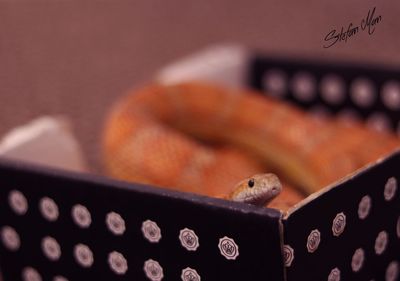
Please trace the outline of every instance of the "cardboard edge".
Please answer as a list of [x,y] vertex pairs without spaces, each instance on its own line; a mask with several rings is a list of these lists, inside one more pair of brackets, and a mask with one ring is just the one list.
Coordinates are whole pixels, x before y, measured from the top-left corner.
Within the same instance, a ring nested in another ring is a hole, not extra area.
[[233,212],[238,212],[261,216],[266,216],[272,219],[280,219],[282,215],[280,211],[275,209],[259,207],[247,204],[216,198],[195,194],[193,193],[171,190],[156,186],[138,183],[122,181],[99,175],[86,172],[77,172],[50,167],[43,165],[30,163],[16,160],[11,160],[0,156],[0,167],[4,169],[13,170],[17,170],[35,174],[44,175],[54,178],[60,177],[67,178],[72,181],[79,181],[91,184],[95,184],[103,187],[112,189],[117,188],[143,194],[147,194],[162,197],[166,197],[171,199],[184,201],[191,204],[195,204],[201,206],[206,206],[218,209],[227,209]]
[[313,193],[289,209],[284,216],[283,220],[289,220],[290,216],[300,211],[311,202],[318,199],[321,196],[329,192],[334,189],[338,188],[344,183],[352,180],[353,178],[361,176],[367,171],[385,162],[389,159],[397,155],[400,155],[400,148],[398,148],[386,155],[379,158],[375,161],[368,164],[358,169],[352,173],[330,184],[318,191]]
[[279,229],[280,245],[281,253],[282,267],[283,277],[283,281],[287,281],[287,270],[285,265],[284,256],[284,252],[285,232],[285,223],[284,218],[286,214],[285,212],[280,211],[281,216],[278,222],[279,224]]
[[384,63],[377,61],[354,60],[344,59],[334,59],[326,57],[316,57],[311,55],[301,54],[285,54],[277,52],[272,52],[266,53],[256,49],[253,49],[253,54],[251,63],[254,67],[254,64],[261,60],[267,60],[273,62],[277,62],[286,64],[291,65],[295,64],[304,65],[310,67],[318,67],[322,65],[331,67],[336,68],[336,67],[352,69],[357,68],[361,68],[366,71],[373,72],[380,71],[399,72],[400,74],[400,69],[399,65]]

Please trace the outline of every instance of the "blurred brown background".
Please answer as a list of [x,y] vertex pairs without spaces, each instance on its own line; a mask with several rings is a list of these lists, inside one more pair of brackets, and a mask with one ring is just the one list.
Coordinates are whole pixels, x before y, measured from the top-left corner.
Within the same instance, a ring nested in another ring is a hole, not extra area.
[[[211,44],[220,43],[237,43],[272,54],[371,62],[400,66],[400,1],[326,1],[316,0],[299,2],[295,1],[193,1],[174,0],[166,1],[134,1],[114,0],[106,1],[64,0],[0,0],[0,134],[14,126],[24,123],[42,114],[64,114],[72,118],[76,132],[92,164],[98,159],[98,141],[104,116],[110,104],[119,95],[131,87],[145,83],[161,67],[180,57],[191,53]],[[347,28],[350,22],[356,25],[376,5],[376,16],[381,15],[382,19],[371,36],[364,31],[349,39],[347,43],[340,42],[328,49],[322,48],[324,36],[333,29]]]

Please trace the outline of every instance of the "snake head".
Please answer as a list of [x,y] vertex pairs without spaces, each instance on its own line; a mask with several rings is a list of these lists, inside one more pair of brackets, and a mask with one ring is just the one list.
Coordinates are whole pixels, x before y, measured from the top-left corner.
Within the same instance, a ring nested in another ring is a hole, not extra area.
[[240,182],[233,190],[229,197],[233,201],[246,203],[255,205],[260,206],[264,206],[270,202],[273,199],[279,195],[282,189],[282,185],[280,181],[276,175],[269,173],[267,174],[257,174]]

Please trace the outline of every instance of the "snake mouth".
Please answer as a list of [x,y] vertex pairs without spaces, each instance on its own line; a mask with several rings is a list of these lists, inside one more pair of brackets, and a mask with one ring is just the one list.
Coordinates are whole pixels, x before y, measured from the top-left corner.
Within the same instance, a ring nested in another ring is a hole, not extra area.
[[241,195],[237,197],[235,201],[261,206],[265,205],[271,201],[278,195],[279,195],[281,189],[277,186],[274,186],[274,187],[266,189],[261,189],[256,190],[252,189],[242,193]]

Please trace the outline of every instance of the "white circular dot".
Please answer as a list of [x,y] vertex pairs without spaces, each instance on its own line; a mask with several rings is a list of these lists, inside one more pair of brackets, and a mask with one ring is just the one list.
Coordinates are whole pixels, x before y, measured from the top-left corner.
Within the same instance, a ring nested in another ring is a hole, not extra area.
[[363,220],[369,215],[371,209],[372,203],[371,197],[369,195],[365,195],[359,202],[358,213],[359,218]]
[[88,268],[92,266],[94,261],[93,253],[92,252],[89,247],[83,244],[79,244],[74,247],[74,255],[76,262],[82,266],[83,267]]
[[10,191],[8,199],[9,205],[14,212],[19,215],[25,215],[28,210],[28,203],[26,198],[23,194],[23,193],[17,190],[13,190],[11,191]]
[[289,245],[284,245],[283,248],[283,255],[284,263],[285,267],[290,267],[294,259],[294,249]]
[[39,203],[39,208],[43,217],[48,220],[48,221],[53,222],[57,220],[59,216],[59,212],[58,207],[54,200],[48,197],[45,197],[41,199]]
[[384,192],[384,197],[386,201],[391,201],[394,197],[396,193],[397,189],[397,182],[396,178],[392,177],[390,178],[389,178],[385,185]]
[[164,278],[163,269],[161,266],[157,261],[150,259],[144,262],[144,270],[146,275],[150,280],[155,281],[160,281]]
[[385,280],[388,281],[396,281],[399,276],[399,262],[395,261],[392,261],[388,266],[386,270],[385,276]]
[[283,97],[286,94],[287,90],[287,79],[286,74],[282,71],[278,69],[272,69],[268,71],[264,74],[263,81],[263,86],[267,93],[273,96],[279,97]]
[[89,211],[85,206],[78,204],[72,208],[72,216],[73,220],[79,227],[84,228],[89,228],[91,224],[92,221],[90,212]]
[[111,212],[107,214],[106,219],[106,223],[108,228],[113,234],[118,235],[123,235],[126,229],[125,222],[123,218],[118,213],[114,212]]
[[292,86],[292,90],[295,97],[299,100],[304,102],[308,102],[314,99],[316,95],[316,83],[315,79],[310,73],[306,72],[300,72],[296,74],[295,74],[293,78],[291,86]]
[[119,275],[123,275],[127,272],[128,268],[128,264],[127,261],[124,256],[120,253],[116,251],[114,251],[110,253],[108,257],[108,262],[110,267],[115,273]]
[[189,267],[183,269],[181,275],[181,280],[184,281],[201,281],[201,277],[200,276],[196,270]]
[[380,255],[386,250],[388,242],[388,235],[386,231],[381,231],[376,238],[375,243],[374,250],[375,248],[375,253],[378,255]]
[[181,243],[182,246],[189,251],[196,251],[199,246],[199,239],[195,232],[192,230],[187,228],[183,228],[185,229],[180,230],[179,239]]
[[360,271],[364,263],[365,255],[364,249],[358,248],[354,253],[352,258],[351,265],[353,271],[356,272]]
[[1,231],[1,238],[4,245],[7,249],[11,251],[15,251],[19,250],[21,244],[19,235],[18,234],[15,230],[15,229],[9,226],[4,226]]
[[36,269],[35,269],[31,267],[25,267],[22,272],[22,279],[25,281],[42,281],[42,277],[41,276]]
[[225,237],[219,239],[219,242],[218,247],[220,251],[221,255],[223,255],[226,259],[231,260],[236,260],[236,259],[239,255],[239,248],[235,241],[231,238],[225,236]]
[[323,98],[327,103],[335,105],[339,104],[343,102],[345,97],[345,86],[343,80],[339,76],[332,74],[330,74],[326,76],[321,80],[321,93]]
[[361,121],[362,119],[358,113],[353,109],[344,109],[338,113],[338,119],[346,124],[353,124]]
[[55,276],[53,279],[53,281],[67,281],[69,280],[65,277],[63,276]]
[[382,88],[382,92],[381,93],[383,102],[386,107],[393,110],[397,110],[400,109],[400,83],[397,81],[387,81]]
[[346,215],[342,212],[338,214],[337,214],[333,221],[332,226],[332,231],[333,235],[338,237],[339,236],[342,234],[345,228],[346,224]]
[[391,130],[391,123],[389,119],[385,113],[377,112],[372,114],[367,118],[366,122],[368,127],[376,131],[381,132],[387,132]]
[[359,78],[355,80],[354,80],[351,86],[350,92],[351,96],[352,99],[355,104],[361,107],[369,107],[375,102],[376,96],[375,88],[370,80],[365,78]]
[[320,230],[315,229],[310,232],[310,233],[307,240],[307,249],[309,253],[313,253],[314,252],[318,249],[321,239],[321,235],[319,231]]
[[160,240],[162,236],[161,234],[161,230],[155,221],[147,220],[142,223],[142,227],[141,229],[144,236],[149,242],[154,243],[158,243]]
[[331,115],[331,113],[328,108],[327,108],[323,106],[318,105],[313,107],[309,110],[309,111],[312,117],[318,120],[324,120],[328,119]]
[[341,273],[339,269],[337,268],[333,268],[335,269],[332,269],[328,277],[328,281],[340,281],[341,279]]
[[61,249],[59,243],[53,238],[48,236],[42,239],[42,245],[41,243],[43,253],[48,259],[52,261],[56,261],[60,259],[61,255]]

